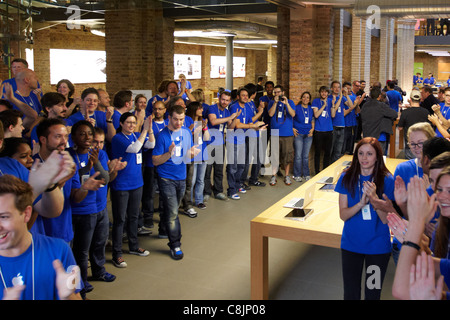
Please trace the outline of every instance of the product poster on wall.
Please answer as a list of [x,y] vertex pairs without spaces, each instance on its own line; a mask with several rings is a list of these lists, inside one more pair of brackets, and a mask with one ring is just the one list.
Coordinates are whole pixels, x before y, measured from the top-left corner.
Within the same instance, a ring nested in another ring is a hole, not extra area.
[[[211,67],[210,78],[226,78],[226,56],[211,56]],[[246,71],[245,73],[246,67],[246,57],[233,57],[233,77],[236,78],[241,77],[245,77]]]
[[88,50],[53,49],[50,49],[50,78],[51,84],[55,84],[62,79],[66,79],[70,74],[70,81],[73,83],[106,83],[106,51]]
[[174,54],[174,69],[175,73],[173,78],[177,80],[180,74],[184,74],[187,79],[201,79],[201,55]]

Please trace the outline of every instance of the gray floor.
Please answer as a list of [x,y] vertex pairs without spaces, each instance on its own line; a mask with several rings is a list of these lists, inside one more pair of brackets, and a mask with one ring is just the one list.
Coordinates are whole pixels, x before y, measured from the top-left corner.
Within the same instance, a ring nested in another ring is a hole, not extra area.
[[[149,257],[141,257],[125,254],[124,258],[128,264],[128,268],[120,269],[115,267],[110,263],[111,253],[108,249],[106,255],[107,261],[106,270],[118,277],[113,283],[91,282],[95,289],[86,298],[94,300],[250,300],[250,221],[265,209],[296,188],[301,183],[295,182],[290,186],[286,186],[279,178],[278,184],[272,187],[268,185],[268,176],[261,179],[267,183],[266,187],[256,187],[241,196],[240,201],[230,200],[226,202],[210,198],[206,210],[200,210],[197,218],[191,218],[180,214],[182,229],[182,247],[185,257],[179,261],[172,260],[168,252],[167,240],[157,238],[157,224],[151,236],[140,236],[140,246],[151,251]],[[322,247],[271,238],[269,242],[269,276],[270,300],[341,300],[343,295],[341,273],[340,250]],[[384,285],[382,296],[384,300],[393,299],[391,292],[392,282],[395,270],[391,259]],[[124,243],[124,253],[129,249]]]

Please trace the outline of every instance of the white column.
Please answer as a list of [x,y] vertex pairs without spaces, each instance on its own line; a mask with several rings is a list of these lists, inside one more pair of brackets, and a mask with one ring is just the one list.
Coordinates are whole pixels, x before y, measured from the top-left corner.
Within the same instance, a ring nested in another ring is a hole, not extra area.
[[396,78],[398,79],[399,85],[402,89],[408,93],[412,90],[412,80],[414,69],[414,46],[415,28],[415,20],[398,20],[397,31],[397,59]]

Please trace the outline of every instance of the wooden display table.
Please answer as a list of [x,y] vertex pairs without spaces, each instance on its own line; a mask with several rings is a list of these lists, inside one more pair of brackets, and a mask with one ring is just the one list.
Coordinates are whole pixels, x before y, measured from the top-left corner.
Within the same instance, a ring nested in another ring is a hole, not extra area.
[[[340,219],[338,201],[339,193],[332,191],[325,191],[319,190],[324,184],[315,183],[325,176],[333,176],[334,170],[336,166],[340,166],[344,169],[343,162],[352,160],[352,156],[347,155],[343,157],[306,182],[263,212],[251,221],[251,299],[257,300],[268,299],[268,241],[269,237],[288,240],[329,247],[339,248],[344,222]],[[314,213],[303,222],[291,220],[284,217],[293,209],[282,207],[293,198],[304,198],[305,190],[312,184],[316,184],[315,192],[312,203],[305,208],[314,208]],[[397,165],[405,160],[399,159],[386,158],[386,165],[393,175]]]

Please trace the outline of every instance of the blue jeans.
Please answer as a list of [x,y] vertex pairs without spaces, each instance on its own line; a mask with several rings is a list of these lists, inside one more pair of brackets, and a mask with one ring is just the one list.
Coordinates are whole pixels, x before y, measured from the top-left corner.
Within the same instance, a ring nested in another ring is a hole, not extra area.
[[[237,193],[240,187],[240,183],[242,174],[245,168],[245,145],[234,144],[231,146],[227,145],[227,165],[226,169],[228,185],[227,193],[229,197]],[[229,149],[233,148],[233,150],[228,151]]]
[[90,261],[92,274],[95,277],[103,275],[105,271],[104,265],[105,263],[105,246],[108,238],[109,230],[109,221],[107,207],[101,211],[97,213],[82,215],[76,214],[72,215],[72,220],[74,231],[73,248],[72,248],[76,261],[80,268],[81,274],[81,278],[85,284],[87,282],[88,264],[88,260]]
[[310,176],[309,161],[309,154],[313,139],[313,136],[308,137],[308,134],[299,134],[294,140],[294,157],[293,174],[295,177],[306,176]]
[[194,170],[192,180],[192,192],[194,199],[194,204],[197,205],[200,203],[203,203],[203,194],[205,183],[205,174],[207,166],[207,162],[202,162],[200,163],[194,163]]
[[126,220],[126,231],[128,239],[128,244],[130,251],[134,251],[139,248],[137,232],[138,226],[138,221],[140,210],[140,206],[142,198],[142,187],[131,190],[117,190],[111,189],[111,200],[113,220],[112,235],[112,255],[114,259],[122,256],[122,246],[124,226]]
[[331,161],[332,163],[342,157],[343,153],[342,153],[344,142],[344,138],[345,128],[343,127],[333,127],[333,135],[332,146]]
[[181,227],[178,215],[178,209],[186,189],[186,180],[174,180],[163,178],[158,176],[158,181],[160,193],[160,197],[162,198],[164,210],[160,215],[161,232],[162,230],[167,234],[169,241],[168,245],[172,249],[181,246]]

